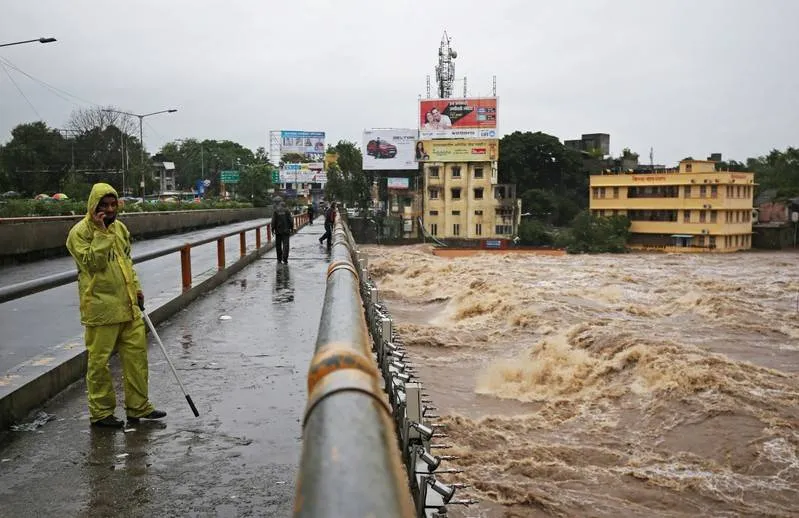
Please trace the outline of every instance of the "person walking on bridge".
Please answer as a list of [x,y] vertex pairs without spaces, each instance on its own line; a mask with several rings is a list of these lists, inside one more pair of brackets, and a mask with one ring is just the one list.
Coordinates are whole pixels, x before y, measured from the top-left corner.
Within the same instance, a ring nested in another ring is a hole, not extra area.
[[285,202],[281,201],[272,216],[271,225],[272,231],[275,236],[275,243],[277,262],[287,264],[290,244],[290,237],[294,230],[294,219],[291,213],[287,209]]
[[332,202],[329,207],[325,213],[325,219],[324,224],[325,232],[319,240],[320,244],[327,240],[327,245],[329,248],[332,244],[332,232],[336,217],[336,202]]
[[148,352],[145,328],[139,304],[143,304],[144,298],[131,256],[130,234],[126,226],[117,219],[118,194],[109,184],[99,183],[93,186],[89,198],[86,216],[71,228],[66,245],[77,266],[81,322],[85,328],[85,340],[88,356],[86,380],[90,421],[93,426],[121,428],[125,423],[115,416],[116,396],[108,363],[113,350],[118,349],[122,367],[126,414],[129,422],[136,422],[140,419],[159,419],[166,416],[166,412],[155,409],[148,397]]
[[314,217],[315,211],[313,204],[309,204],[307,208],[308,222],[309,225],[312,225]]

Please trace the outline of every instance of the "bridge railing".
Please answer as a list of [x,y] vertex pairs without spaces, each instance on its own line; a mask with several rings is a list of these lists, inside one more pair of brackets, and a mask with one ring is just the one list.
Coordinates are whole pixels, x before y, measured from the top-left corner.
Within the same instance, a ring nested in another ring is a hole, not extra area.
[[[200,239],[136,255],[133,259],[134,264],[140,263],[172,254],[180,253],[181,277],[182,290],[186,292],[192,288],[192,269],[191,252],[193,248],[215,242],[217,247],[217,267],[219,271],[224,270],[226,265],[226,239],[235,236],[239,236],[239,245],[240,257],[247,255],[247,232],[255,230],[255,245],[256,251],[262,247],[263,236],[268,243],[272,240],[270,222],[250,225],[237,230],[219,234],[208,238]],[[0,287],[0,303],[6,302],[75,282],[79,278],[76,269],[36,279]],[[307,215],[294,215],[296,228],[307,222]],[[262,231],[265,227],[265,237]]]
[[445,515],[447,504],[473,504],[472,500],[452,500],[457,488],[465,486],[445,482],[442,478],[462,470],[441,467],[441,462],[456,458],[432,453],[450,446],[437,441],[446,436],[434,421],[432,402],[425,394],[385,306],[379,302],[377,286],[369,279],[368,258],[358,248],[343,217],[335,228],[331,263],[328,270],[327,288],[315,354],[308,375],[309,399],[305,414],[303,435],[304,441],[295,502],[295,517],[380,516],[428,518]]
[[352,249],[343,223],[340,219],[334,227],[330,265],[327,272],[326,289],[315,352],[308,374],[308,399],[303,422],[303,446],[297,481],[294,516],[319,518],[349,516],[362,516],[414,518],[413,507],[398,448],[392,413],[385,395],[380,389],[378,369],[371,352],[371,345],[359,289],[359,275],[352,258]]

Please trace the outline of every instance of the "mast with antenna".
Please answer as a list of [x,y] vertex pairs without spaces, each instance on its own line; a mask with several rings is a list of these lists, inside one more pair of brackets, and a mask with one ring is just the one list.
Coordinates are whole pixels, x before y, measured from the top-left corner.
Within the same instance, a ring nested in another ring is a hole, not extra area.
[[435,69],[436,71],[436,78],[438,85],[438,92],[439,98],[448,98],[452,97],[455,75],[455,70],[454,59],[457,58],[457,52],[450,47],[450,39],[445,31],[442,37],[439,52],[438,64]]

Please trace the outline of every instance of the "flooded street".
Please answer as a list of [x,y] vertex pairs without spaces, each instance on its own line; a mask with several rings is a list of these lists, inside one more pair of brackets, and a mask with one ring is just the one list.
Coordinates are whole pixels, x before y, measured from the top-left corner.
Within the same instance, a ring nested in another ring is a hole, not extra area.
[[437,258],[422,245],[410,247],[367,247],[372,274],[445,424],[452,449],[437,452],[456,455],[463,474],[447,476],[446,481],[470,484],[458,496],[471,495],[482,503],[469,509],[453,507],[452,516],[510,517],[799,516],[799,254],[786,252],[721,255],[663,255],[641,254],[585,256],[485,255],[454,259]]

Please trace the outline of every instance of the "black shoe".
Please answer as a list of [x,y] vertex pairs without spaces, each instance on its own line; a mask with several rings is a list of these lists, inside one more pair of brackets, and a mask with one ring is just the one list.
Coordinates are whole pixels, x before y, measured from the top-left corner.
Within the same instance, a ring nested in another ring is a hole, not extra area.
[[144,419],[153,420],[160,419],[166,416],[168,414],[164,411],[158,410],[154,410],[148,414],[144,416],[138,417],[127,416],[128,421],[134,423],[139,422],[140,419]]
[[91,425],[96,427],[117,428],[124,428],[124,422],[113,415],[110,415],[106,417],[97,421],[92,422]]

